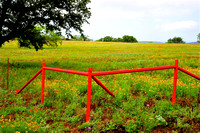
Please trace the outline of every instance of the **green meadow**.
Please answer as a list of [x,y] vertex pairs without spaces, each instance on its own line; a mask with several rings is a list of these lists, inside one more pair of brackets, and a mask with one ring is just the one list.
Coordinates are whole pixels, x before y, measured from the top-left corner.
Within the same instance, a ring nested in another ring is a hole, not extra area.
[[[37,52],[33,49],[23,48],[19,48],[16,41],[11,41],[0,48],[0,132],[16,132],[20,133],[39,132],[37,133],[46,132],[52,133],[69,132],[149,132],[171,132],[175,133],[188,132],[200,132],[200,114],[199,110],[200,104],[200,81],[178,70],[177,92],[175,105],[171,103],[173,87],[174,73],[174,69],[112,75],[102,76],[96,76],[110,91],[114,93],[115,97],[111,96],[93,81],[92,83],[91,112],[90,121],[86,123],[87,85],[88,76],[83,76],[65,73],[45,70],[45,91],[44,104],[40,105],[41,85],[41,74],[28,85],[21,93],[16,96],[16,89],[20,89],[35,73],[41,69],[43,61],[47,64],[45,66],[65,69],[83,71],[87,72],[90,66],[94,72],[117,70],[163,66],[174,65],[177,58],[179,62],[179,66],[191,72],[196,75],[200,76],[200,44],[168,44],[146,43],[89,42],[75,41],[65,41],[57,47],[45,47]],[[7,88],[7,60],[9,58],[9,85]]]

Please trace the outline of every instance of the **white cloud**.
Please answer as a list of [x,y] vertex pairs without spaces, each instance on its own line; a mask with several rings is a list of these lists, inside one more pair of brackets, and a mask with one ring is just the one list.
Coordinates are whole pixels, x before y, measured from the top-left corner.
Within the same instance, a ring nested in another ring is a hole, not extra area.
[[110,7],[115,6],[115,8],[118,4],[119,7],[124,7],[124,9],[128,9],[128,7],[132,7],[147,8],[164,7],[167,7],[168,9],[169,6],[174,7],[187,7],[188,5],[192,5],[193,9],[195,7],[199,7],[200,1],[198,0],[101,0],[101,2],[99,4],[101,3],[103,7],[104,6]]
[[193,10],[198,10],[200,5],[200,0],[98,0],[94,1],[92,1],[91,4],[92,18],[99,19],[109,19],[116,18],[125,19],[123,18],[137,19],[149,17],[156,19],[155,18],[177,17],[183,17],[192,13]]
[[121,11],[117,9],[108,10],[110,9],[105,9],[100,12],[97,12],[94,17],[96,19],[101,19],[99,20],[105,19],[103,20],[108,19],[106,20],[115,19],[128,19],[126,18],[130,19],[134,19],[138,18],[142,15],[141,11],[140,13],[134,11],[124,12],[126,11]]
[[198,25],[197,22],[191,20],[189,21],[183,21],[171,23],[165,24],[161,26],[162,30],[164,31],[168,31],[183,30],[187,30],[197,28]]

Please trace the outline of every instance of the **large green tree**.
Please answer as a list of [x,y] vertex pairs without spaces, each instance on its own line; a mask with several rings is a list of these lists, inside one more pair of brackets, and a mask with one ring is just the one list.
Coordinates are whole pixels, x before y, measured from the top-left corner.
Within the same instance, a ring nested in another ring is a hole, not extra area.
[[[83,31],[82,26],[84,22],[88,23],[87,19],[89,19],[91,15],[90,8],[86,6],[91,0],[1,0],[0,3],[0,47],[7,41],[17,38],[20,38],[21,41],[25,40],[31,42],[30,44],[37,48],[41,48],[44,42],[40,42],[41,37],[38,31],[35,27],[36,24],[46,27],[47,31],[51,31],[55,30],[59,33],[61,33],[61,30],[65,30],[68,37],[72,36],[71,31],[72,29],[78,31],[83,36]],[[26,45],[25,46],[29,44],[27,42]]]

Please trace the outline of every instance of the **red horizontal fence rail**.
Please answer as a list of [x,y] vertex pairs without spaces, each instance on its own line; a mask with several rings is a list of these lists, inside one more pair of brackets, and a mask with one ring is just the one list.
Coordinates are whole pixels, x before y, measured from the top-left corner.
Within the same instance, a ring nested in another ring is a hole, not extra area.
[[44,67],[44,69],[49,70],[61,72],[69,73],[81,75],[88,76],[88,73],[87,72],[77,71],[64,69],[56,68],[48,67]]
[[164,66],[156,67],[144,68],[134,69],[122,70],[112,71],[98,72],[92,73],[93,76],[110,75],[114,74],[118,74],[129,73],[138,72],[151,71],[156,70],[171,69],[176,67],[173,65],[171,66]]
[[88,82],[87,99],[87,103],[86,118],[86,122],[88,122],[90,118],[90,110],[91,102],[92,84],[92,79],[99,85],[109,94],[114,97],[116,96],[109,90],[109,89],[105,87],[101,81],[94,76],[98,76],[106,75],[119,74],[128,73],[139,72],[150,71],[159,70],[170,69],[174,69],[174,77],[173,90],[172,99],[172,103],[175,103],[176,99],[176,91],[178,74],[178,70],[179,70],[199,80],[200,80],[200,77],[178,66],[178,60],[175,60],[175,65],[165,66],[154,67],[146,68],[133,69],[123,70],[112,71],[96,72],[92,72],[92,68],[90,68],[89,67],[88,72],[77,71],[73,70],[62,69],[58,68],[46,67],[44,62],[42,65],[42,68],[25,84],[22,88],[18,90],[17,88],[16,93],[17,94],[18,94],[33,80],[42,72],[42,78],[41,97],[41,104],[45,103],[44,102],[44,97],[45,79],[45,70],[49,70],[61,72],[76,74],[86,76],[88,76]]

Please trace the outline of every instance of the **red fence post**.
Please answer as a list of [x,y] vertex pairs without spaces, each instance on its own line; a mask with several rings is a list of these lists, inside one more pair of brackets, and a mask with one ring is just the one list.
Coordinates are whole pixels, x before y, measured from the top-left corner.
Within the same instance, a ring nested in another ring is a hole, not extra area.
[[174,74],[174,78],[173,89],[172,102],[173,103],[175,103],[176,99],[176,92],[177,82],[178,68],[178,60],[175,60],[175,65]]
[[92,79],[92,68],[89,68],[88,71],[88,84],[87,97],[87,104],[86,117],[86,122],[88,122],[90,118],[90,111],[91,97],[91,93]]
[[9,89],[9,59],[8,57],[7,64],[7,89]]
[[44,102],[44,94],[45,80],[45,71],[44,66],[45,68],[45,62],[43,62],[42,67],[42,82],[41,95],[41,104],[45,103]]

